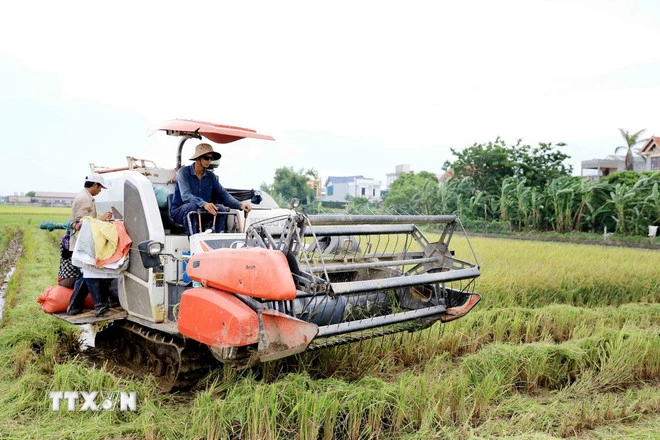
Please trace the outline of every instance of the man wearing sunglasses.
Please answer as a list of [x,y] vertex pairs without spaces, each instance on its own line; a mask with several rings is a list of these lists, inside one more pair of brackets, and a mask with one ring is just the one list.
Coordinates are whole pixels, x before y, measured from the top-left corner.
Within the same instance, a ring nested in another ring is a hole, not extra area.
[[[218,211],[217,202],[230,208],[250,212],[252,206],[246,203],[242,204],[227,192],[220,184],[217,177],[210,168],[211,162],[220,158],[221,154],[214,151],[212,146],[206,143],[202,143],[196,146],[194,155],[189,159],[195,161],[192,165],[185,166],[178,170],[176,179],[175,188],[170,210],[170,217],[176,222],[185,226],[188,236],[198,232],[197,216],[191,216],[192,225],[188,220],[188,213],[203,209],[214,216]],[[216,218],[214,232],[223,232],[227,216],[222,215]]]

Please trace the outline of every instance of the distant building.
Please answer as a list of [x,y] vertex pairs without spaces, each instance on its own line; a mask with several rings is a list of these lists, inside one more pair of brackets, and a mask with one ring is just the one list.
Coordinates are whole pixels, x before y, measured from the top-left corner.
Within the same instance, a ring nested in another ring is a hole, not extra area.
[[28,205],[32,202],[32,198],[31,197],[23,196],[9,196],[7,199],[7,203],[11,205]]
[[438,181],[441,185],[446,183],[454,176],[454,172],[451,168],[445,172],[441,175],[438,175]]
[[375,202],[380,201],[381,188],[381,181],[369,178],[360,175],[358,176],[342,176],[344,177],[332,176],[328,177],[325,183],[325,195],[323,198],[324,201],[346,201],[348,197],[353,198],[362,197],[366,198],[370,201]]
[[41,206],[52,206],[67,207],[71,206],[74,199],[77,193],[61,192],[35,192],[35,196],[31,198],[37,203]]
[[[582,161],[581,166],[581,177],[586,180],[599,180],[602,178],[614,173],[626,170],[625,163],[625,156],[614,155],[610,155],[602,159],[595,159]],[[646,161],[643,157],[633,153],[633,171],[640,172],[646,170]]]
[[393,182],[401,175],[410,172],[410,164],[404,164],[395,166],[395,173],[386,173],[386,186],[385,190],[389,190]]
[[646,171],[660,171],[660,137],[651,137],[640,151],[640,155],[645,158],[646,166]]
[[321,200],[322,196],[322,186],[320,177],[315,179],[313,178],[309,179],[306,183],[307,187],[311,188],[314,192],[314,196],[316,200]]

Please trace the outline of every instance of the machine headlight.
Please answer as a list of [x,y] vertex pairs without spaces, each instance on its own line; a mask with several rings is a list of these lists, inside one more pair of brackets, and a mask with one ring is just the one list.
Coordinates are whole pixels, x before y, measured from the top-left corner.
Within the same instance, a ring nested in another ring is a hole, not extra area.
[[163,246],[161,243],[157,242],[150,242],[147,249],[148,254],[153,257],[158,255],[162,252]]
[[140,257],[144,267],[147,268],[153,268],[161,265],[160,258],[161,253],[163,250],[163,244],[152,240],[149,240],[138,243],[138,248]]

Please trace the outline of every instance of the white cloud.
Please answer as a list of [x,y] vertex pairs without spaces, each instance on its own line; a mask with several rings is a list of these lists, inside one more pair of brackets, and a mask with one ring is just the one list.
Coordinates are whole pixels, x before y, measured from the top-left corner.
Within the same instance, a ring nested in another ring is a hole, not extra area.
[[[660,115],[656,105],[660,84],[659,7],[653,1],[473,1],[352,2],[342,1],[321,4],[306,2],[115,2],[101,5],[93,2],[15,2],[0,6],[6,19],[0,31],[0,67],[11,66],[22,73],[11,77],[13,83],[0,85],[0,99],[25,113],[7,110],[13,124],[32,116],[31,128],[17,133],[10,127],[1,127],[12,147],[11,160],[20,160],[19,150],[38,146],[42,162],[31,165],[43,170],[65,155],[78,174],[86,172],[87,162],[123,163],[125,155],[157,154],[156,163],[170,163],[176,143],[143,137],[147,127],[170,118],[192,118],[249,127],[276,137],[276,143],[247,142],[227,145],[223,184],[230,186],[253,185],[272,180],[275,167],[315,168],[323,174],[360,174],[381,179],[399,163],[410,163],[412,169],[439,172],[443,162],[451,158],[449,147],[459,148],[501,137],[510,142],[565,141],[576,172],[580,161],[611,152],[620,142],[617,128],[648,129],[648,134],[660,134]],[[0,193],[34,189],[40,178],[24,181],[19,173],[0,176]]]

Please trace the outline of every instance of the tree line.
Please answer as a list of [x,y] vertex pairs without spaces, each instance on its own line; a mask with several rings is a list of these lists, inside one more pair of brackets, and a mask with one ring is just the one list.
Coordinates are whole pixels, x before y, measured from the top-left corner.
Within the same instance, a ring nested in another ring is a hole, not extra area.
[[[436,176],[429,172],[409,173],[397,179],[382,203],[385,208],[398,213],[413,212],[424,214],[457,214],[468,227],[480,229],[506,229],[518,231],[598,232],[606,228],[617,233],[634,235],[647,234],[648,226],[660,224],[660,173],[627,171],[613,174],[598,181],[585,180],[580,177],[571,176],[572,168],[563,164],[569,157],[548,143],[541,143],[536,147],[520,144],[508,145],[500,138],[486,144],[475,144],[460,152],[451,150],[456,160],[444,162],[444,169],[453,171],[454,176],[441,185]],[[561,142],[557,147],[565,146]]]
[[[460,151],[451,149],[454,160],[443,163],[443,169],[454,176],[441,183],[436,175],[427,171],[405,173],[396,179],[381,203],[375,204],[364,198],[351,198],[345,202],[350,213],[377,213],[456,214],[469,229],[500,232],[504,230],[519,231],[591,232],[598,233],[604,230],[629,235],[647,235],[649,225],[660,225],[660,173],[626,171],[613,174],[598,181],[585,180],[571,175],[572,167],[564,163],[571,157],[561,151],[565,144],[540,143],[536,146],[525,145],[519,140],[513,144],[508,144],[498,137],[495,141],[483,144],[477,143]],[[302,210],[311,214],[329,208],[314,198],[312,190],[306,186],[307,179],[319,176],[314,169],[297,171],[290,167],[277,169],[273,185],[262,184],[262,189],[269,191],[283,207],[294,196],[302,201]],[[637,142],[641,131],[625,138],[629,149]]]

